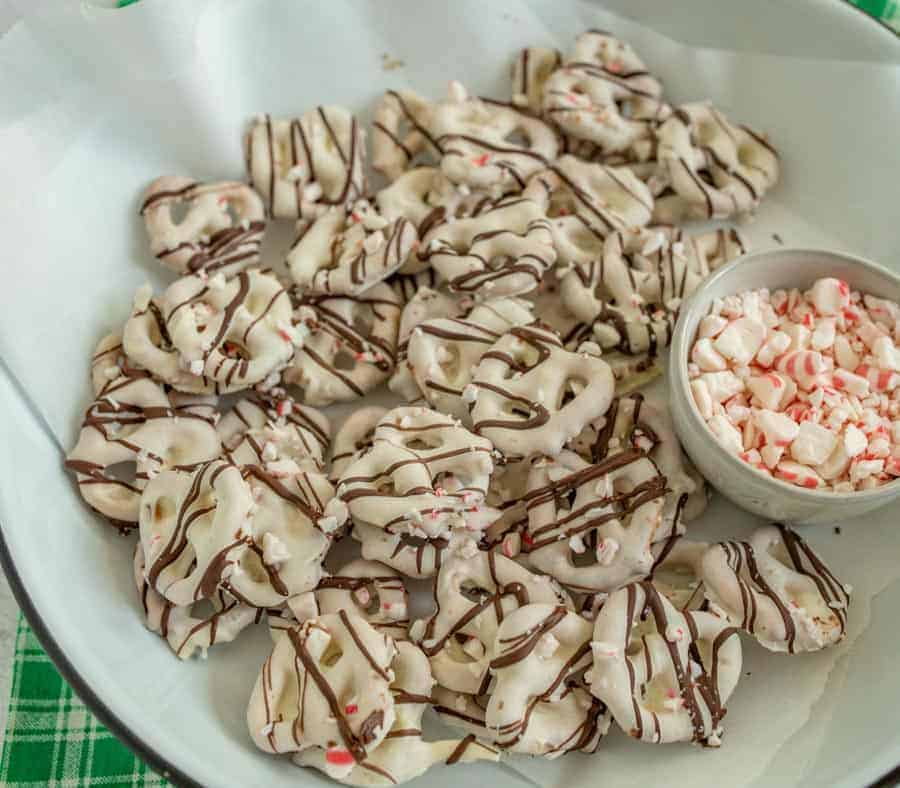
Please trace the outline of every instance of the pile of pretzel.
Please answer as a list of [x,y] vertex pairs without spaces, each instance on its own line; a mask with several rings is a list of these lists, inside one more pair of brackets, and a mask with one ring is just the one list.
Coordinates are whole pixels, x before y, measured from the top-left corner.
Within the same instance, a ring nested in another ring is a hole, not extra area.
[[[529,47],[515,60],[512,102],[476,98],[453,82],[446,100],[432,103],[408,91],[388,91],[375,107],[372,166],[388,183],[372,193],[366,175],[366,132],[348,110],[324,105],[293,119],[255,118],[244,140],[249,184],[162,176],[148,187],[141,209],[153,254],[179,277],[163,291],[139,288],[124,328],[102,339],[90,364],[94,398],[67,463],[87,504],[123,532],[138,531],[133,573],[148,624],[182,659],[232,639],[254,622],[267,621],[275,645],[253,688],[247,723],[256,745],[353,785],[396,784],[439,762],[496,760],[506,751],[551,757],[595,749],[612,722],[642,741],[720,743],[726,703],[741,675],[741,631],[775,651],[806,652],[836,643],[845,632],[848,592],[795,533],[774,527],[759,530],[750,542],[697,543],[682,539],[686,525],[707,504],[703,481],[682,455],[664,402],[630,391],[650,377],[683,300],[712,269],[746,249],[731,228],[687,235],[673,221],[730,218],[752,211],[779,175],[778,157],[763,135],[732,123],[706,102],[673,108],[632,48],[610,35],[591,30],[578,38],[571,56]],[[277,267],[263,267],[260,247],[269,221],[296,220],[296,239]],[[407,578],[432,578],[435,610],[426,618],[410,622]],[[436,742],[423,736],[421,719],[429,707],[460,735]],[[342,538],[358,544],[362,556],[328,572],[325,557]],[[357,403],[334,433],[321,406]],[[367,394],[386,382],[397,404],[389,409],[365,401]]]

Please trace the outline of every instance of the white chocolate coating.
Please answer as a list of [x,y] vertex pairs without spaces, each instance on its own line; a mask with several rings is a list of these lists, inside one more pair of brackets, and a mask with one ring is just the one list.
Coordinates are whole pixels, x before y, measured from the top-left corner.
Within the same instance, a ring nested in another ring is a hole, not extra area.
[[181,659],[189,659],[198,651],[205,657],[209,648],[218,643],[232,642],[248,625],[257,620],[259,610],[239,602],[221,589],[209,600],[203,600],[212,605],[212,612],[204,616],[195,614],[192,609],[194,605],[178,606],[166,599],[151,587],[145,579],[143,550],[139,541],[135,548],[134,567],[134,578],[144,612],[146,627],[167,641],[175,655]]
[[362,293],[391,275],[403,265],[418,240],[413,223],[402,217],[389,222],[378,214],[366,200],[358,200],[349,211],[341,207],[330,208],[311,223],[301,220],[298,224],[298,235],[287,255],[287,264],[294,283],[304,292],[356,295]]
[[357,296],[306,295],[300,301],[294,316],[294,324],[305,326],[309,333],[284,375],[285,382],[302,388],[302,399],[307,405],[322,406],[337,402],[351,401],[363,395],[387,379],[395,367],[398,329],[401,311],[401,298],[383,281]]
[[479,551],[474,556],[449,555],[441,566],[435,581],[436,612],[423,623],[421,645],[429,657],[434,674],[440,685],[454,691],[479,695],[488,691],[491,681],[489,670],[493,643],[498,629],[505,618],[521,606],[534,603],[572,607],[569,597],[552,578],[533,574],[515,562],[494,552]]
[[473,435],[450,417],[425,408],[401,407],[388,412],[376,426],[372,448],[352,463],[340,478],[338,497],[346,503],[355,522],[384,529],[393,534],[403,534],[431,538],[447,537],[452,528],[465,528],[480,532],[496,515],[483,506],[493,465],[490,441]]
[[704,592],[714,611],[722,615],[732,624],[750,633],[765,647],[773,651],[792,653],[818,650],[836,644],[844,637],[850,598],[846,588],[821,561],[809,545],[794,532],[782,526],[765,526],[756,530],[748,542],[724,542],[710,547],[703,557],[700,570],[704,585]]
[[374,108],[372,151],[372,167],[391,181],[396,181],[406,171],[417,163],[421,154],[425,155],[427,161],[436,162],[440,156],[440,148],[430,129],[435,106],[411,90],[389,90],[381,98]]
[[498,627],[490,652],[490,667],[494,682],[485,715],[486,726],[499,732],[499,743],[505,744],[523,735],[527,729],[531,711],[538,702],[558,700],[566,690],[566,680],[592,664],[590,641],[593,628],[591,623],[565,607],[550,604],[532,603],[523,606],[509,614]]
[[517,295],[532,291],[556,260],[551,229],[539,202],[519,197],[511,197],[474,216],[439,225],[422,238],[422,258],[430,263],[453,291],[473,293],[479,297]]
[[629,735],[638,740],[654,743],[692,741],[717,747],[722,736],[721,721],[725,714],[725,706],[741,675],[741,643],[736,630],[709,612],[680,612],[648,582],[631,584],[611,594],[597,616],[592,643],[594,663],[589,673],[591,692],[608,706],[617,724]]
[[348,110],[338,106],[320,106],[307,112],[299,119],[272,119],[268,114],[259,116],[253,122],[244,139],[246,165],[251,185],[257,189],[271,216],[277,218],[314,218],[333,206],[345,206],[365,195],[367,188],[365,174],[365,132]]
[[661,98],[663,85],[652,75],[630,45],[603,31],[588,31],[577,37],[574,49],[564,64],[550,75],[545,84],[543,94],[543,108],[545,115],[569,135],[595,143],[606,153],[622,151],[632,146],[639,140],[647,139],[656,125],[670,114],[671,109]]
[[570,451],[564,451],[554,460],[547,458],[533,463],[525,500],[528,517],[528,531],[522,542],[530,563],[536,569],[550,574],[574,590],[590,593],[612,591],[631,581],[645,577],[650,573],[654,560],[650,548],[655,541],[666,536],[662,531],[666,489],[665,480],[651,460],[635,450],[628,450],[591,465]]
[[557,335],[536,325],[514,327],[501,337],[483,356],[473,374],[472,384],[478,391],[471,413],[475,432],[488,438],[507,458],[538,454],[557,455],[565,442],[606,412],[613,397],[614,381],[610,367],[598,357],[566,351]]
[[396,718],[396,707],[389,685],[396,679],[391,664],[397,652],[395,644],[357,615],[343,611],[306,620],[277,639],[272,653],[264,664],[251,696],[247,712],[248,729],[255,744],[264,751],[274,753],[308,752],[313,748],[324,751],[324,757],[334,768],[329,773],[338,780],[350,773],[356,764],[366,759],[384,741]]
[[596,751],[611,722],[611,717],[603,704],[581,687],[568,685],[563,690],[560,698],[551,702],[540,700],[530,705],[528,717],[523,725],[517,726],[515,736],[498,742],[499,732],[487,726],[485,720],[485,710],[489,696],[474,696],[436,687],[433,693],[435,704],[434,709],[441,721],[450,726],[462,729],[484,741],[489,741],[504,752],[539,755],[551,760],[569,752],[592,753]]
[[379,786],[400,784],[421,775],[433,765],[442,762],[449,764],[482,760],[495,761],[499,759],[499,752],[469,736],[462,740],[424,741],[421,718],[429,704],[434,681],[424,654],[414,645],[408,642],[397,643],[397,653],[391,665],[395,678],[391,685],[395,706],[395,721],[385,740],[348,774],[344,776],[328,762],[327,757],[320,749],[304,750],[294,755],[294,762],[299,765],[315,767],[345,784],[357,786]]
[[758,205],[763,195],[777,182],[780,172],[779,155],[764,136],[746,127],[732,124],[723,114],[707,103],[698,102],[680,106],[656,131],[660,166],[671,192],[661,195],[657,200],[654,217],[657,222],[670,223],[688,219],[714,219],[749,213]]
[[372,445],[376,424],[389,412],[386,408],[379,406],[366,406],[357,409],[349,416],[343,422],[335,435],[332,447],[330,478],[336,482],[340,479],[347,467]]
[[167,267],[181,274],[204,272],[207,276],[221,273],[227,277],[257,263],[266,222],[264,205],[258,194],[246,184],[231,181],[203,184],[182,176],[163,176],[153,181],[146,189],[141,209],[150,242],[151,251]]
[[475,393],[466,390],[472,379],[473,372],[484,353],[511,327],[532,322],[533,316],[530,304],[522,299],[508,297],[489,299],[475,305],[464,318],[450,317],[426,320],[414,327],[409,338],[408,362],[415,385],[431,406],[468,423],[471,398]]
[[512,64],[511,72],[512,104],[527,109],[536,114],[542,113],[544,91],[547,80],[562,62],[562,56],[559,50],[541,47],[527,47],[519,51]]
[[[209,407],[202,405],[179,405],[143,371],[115,368],[124,374],[107,380],[100,390],[98,397],[86,411],[78,441],[66,457],[66,467],[76,474],[79,490],[88,505],[123,530],[134,528],[138,522],[141,493],[148,479],[169,468],[180,467],[190,468],[216,457],[220,450],[214,425],[215,421]],[[134,478],[120,477],[115,467],[126,463],[134,466]]]
[[247,550],[252,532],[249,520],[254,503],[252,492],[238,467],[215,459],[192,472],[173,470],[164,471],[149,481],[142,494],[140,508],[140,540],[146,563],[145,575],[149,585],[171,602],[182,606],[213,597],[230,575]]
[[452,182],[465,184],[472,188],[486,190],[494,189],[502,193],[520,192],[530,177],[557,157],[558,140],[552,128],[530,112],[522,111],[514,105],[468,95],[459,83],[452,83],[448,99],[436,105],[432,117],[432,128],[442,153],[441,170]]
[[205,284],[199,277],[184,277],[171,284],[161,299],[162,312],[171,341],[193,374],[201,374],[217,383],[219,393],[236,391],[264,381],[270,375],[281,370],[293,357],[296,347],[303,343],[303,335],[291,325],[292,307],[287,293],[273,274],[251,269],[215,286],[212,280]]

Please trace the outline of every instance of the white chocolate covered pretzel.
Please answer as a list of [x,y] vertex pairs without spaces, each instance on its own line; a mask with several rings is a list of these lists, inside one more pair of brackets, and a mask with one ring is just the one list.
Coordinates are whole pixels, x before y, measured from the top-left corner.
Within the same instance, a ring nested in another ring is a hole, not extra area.
[[687,219],[714,219],[749,213],[758,205],[762,197],[778,180],[780,169],[779,155],[765,136],[744,126],[734,125],[709,103],[698,102],[681,106],[656,131],[658,142],[658,159],[669,189],[657,198],[654,217],[657,222],[671,223]]
[[306,620],[277,639],[273,651],[264,664],[251,696],[247,712],[248,729],[255,744],[264,751],[274,753],[306,752],[309,759],[313,750],[321,750],[324,762],[330,766],[329,774],[338,779],[346,777],[384,741],[396,718],[395,702],[389,687],[396,677],[391,665],[397,651],[395,643],[354,613],[343,611]]
[[135,551],[134,564],[134,578],[144,612],[146,627],[167,641],[173,652],[181,659],[190,659],[198,650],[204,657],[209,648],[219,643],[231,642],[249,625],[257,620],[259,612],[256,608],[241,603],[222,590],[217,591],[210,600],[203,600],[212,605],[212,612],[202,616],[192,611],[193,605],[178,606],[169,601],[149,585],[144,574],[144,558],[141,543],[137,542]]
[[440,147],[430,128],[435,106],[411,90],[389,90],[381,98],[374,108],[372,151],[372,167],[393,182],[418,162],[421,155],[425,155],[427,163],[435,163],[440,157]]
[[571,155],[563,155],[549,168],[534,175],[522,195],[545,205],[560,262],[569,263],[595,255],[601,240],[614,231],[644,226],[649,223],[653,214],[654,200],[648,187],[627,167],[614,167],[582,161]]
[[506,617],[521,606],[537,603],[572,607],[568,596],[551,577],[533,574],[515,562],[495,552],[478,551],[474,556],[452,555],[447,557],[435,580],[436,611],[429,619],[414,624],[410,631],[429,657],[434,675],[440,685],[454,691],[478,695],[486,693],[491,682],[490,666],[491,652],[497,631]]
[[257,115],[244,138],[244,151],[250,183],[259,192],[271,216],[281,219],[299,219],[319,216],[333,206],[344,206],[357,200],[366,194],[366,134],[349,110],[336,106],[319,106],[298,118],[277,121],[268,115]]
[[266,224],[264,206],[258,194],[246,184],[231,181],[204,184],[183,176],[163,176],[153,181],[146,189],[141,209],[150,242],[151,251],[167,267],[181,274],[202,273],[209,275],[220,273],[228,277],[258,262],[262,239]]
[[589,30],[578,37],[573,51],[562,65],[547,78],[543,93],[543,109],[546,116],[569,135],[598,144],[605,153],[622,151],[650,135],[653,128],[670,114],[671,109],[662,99],[662,85],[628,44],[603,31]]
[[[422,579],[433,577],[439,569],[446,554],[450,542],[449,538],[420,536],[407,533],[391,533],[381,528],[358,522],[353,525],[352,537],[360,543],[362,556],[367,560],[380,562],[408,577]],[[474,551],[479,548],[474,540],[478,535],[474,534],[468,540],[472,542]]]
[[257,607],[271,608],[282,604],[288,599],[316,587],[324,572],[322,563],[335,535],[347,520],[347,508],[334,498],[334,489],[323,473],[303,468],[291,457],[275,455],[271,460],[242,465],[242,474],[246,480],[254,501],[248,520],[249,531],[248,548],[240,557],[226,581],[226,587],[230,594]]
[[[126,322],[122,334],[122,348],[128,360],[151,373],[156,379],[173,387],[178,391],[195,394],[217,394],[224,389],[219,383],[204,375],[203,370],[196,366],[200,374],[193,374],[189,363],[172,343],[163,312],[162,299],[153,297],[151,286],[147,283],[136,291],[133,301],[132,314]],[[114,374],[110,368],[109,374]]]
[[453,291],[473,293],[480,297],[522,294],[534,289],[557,258],[550,227],[539,202],[519,197],[511,197],[474,216],[437,226],[422,239],[422,258],[431,264]]
[[250,519],[254,505],[253,494],[237,466],[215,459],[192,472],[172,470],[164,471],[149,481],[142,494],[140,506],[140,540],[146,562],[145,575],[150,586],[171,602],[182,606],[213,597],[232,573],[248,547],[252,533]]
[[675,313],[685,298],[690,295],[710,272],[725,262],[746,252],[746,245],[736,230],[719,230],[692,236],[672,227],[655,227],[629,231],[618,231],[606,237],[600,256],[593,258],[587,256],[577,260],[562,281],[560,293],[564,304],[580,321],[591,322],[602,316],[608,307],[613,307],[629,322],[638,321],[660,309]]
[[590,593],[611,591],[650,573],[654,561],[650,547],[660,537],[666,493],[665,480],[652,461],[636,450],[629,450],[591,465],[573,453],[565,450],[554,460],[544,459],[533,464],[525,500],[528,517],[528,532],[522,539],[530,564],[537,570],[549,573],[574,590]]
[[511,70],[511,100],[514,105],[525,108],[537,114],[542,113],[544,92],[547,80],[562,63],[562,56],[559,50],[541,47],[527,47],[520,50],[513,62]]
[[408,349],[408,365],[417,389],[433,407],[462,420],[469,421],[469,407],[477,391],[467,388],[472,379],[472,373],[485,352],[511,327],[532,322],[533,318],[530,304],[522,299],[508,297],[489,299],[475,305],[464,318],[450,317],[427,320],[416,325],[411,332]]
[[650,579],[655,588],[679,610],[706,609],[706,600],[704,593],[705,588],[701,576],[703,558],[709,548],[709,543],[688,540],[673,534],[669,538],[654,545],[653,551],[655,558]]
[[452,182],[502,194],[521,191],[530,177],[556,158],[559,145],[554,130],[535,115],[512,104],[471,96],[459,82],[451,82],[447,100],[436,105],[431,120],[432,128],[442,154],[441,170]]
[[597,463],[626,450],[637,450],[652,460],[665,478],[666,500],[657,539],[666,538],[670,533],[683,531],[682,522],[688,522],[701,514],[705,508],[707,501],[703,480],[684,455],[677,439],[666,402],[661,397],[640,392],[634,392],[615,398],[605,416],[578,436],[571,445],[583,459]]
[[508,456],[524,456],[537,453],[556,455],[565,442],[606,412],[613,396],[614,380],[609,366],[598,357],[567,352],[556,334],[537,325],[513,327],[485,353],[474,372],[472,383],[478,393],[471,410],[474,432],[491,440],[497,449]]
[[357,559],[344,565],[333,574],[321,579],[315,591],[315,597],[321,614],[336,613],[343,609],[353,611],[368,622],[377,630],[397,640],[406,640],[409,622],[408,607],[408,594],[401,575],[384,564],[363,559]]
[[395,711],[395,720],[384,741],[379,745],[347,775],[343,775],[341,767],[329,762],[327,754],[320,749],[303,750],[294,756],[294,762],[303,766],[314,766],[345,784],[357,786],[397,785],[419,776],[433,765],[443,762],[449,765],[482,760],[495,761],[499,759],[499,752],[470,736],[460,740],[425,741],[422,731],[422,717],[430,702],[434,681],[426,658],[418,647],[408,642],[397,643],[397,654],[390,665],[395,677],[391,685]]
[[[324,458],[329,446],[331,428],[328,418],[318,410],[297,403],[281,388],[273,388],[265,392],[255,390],[235,403],[230,410],[223,415],[216,426],[224,452],[234,452],[245,439],[248,432],[269,429],[278,442],[287,442],[292,449],[291,454],[297,460],[304,454],[320,467],[324,466]],[[254,441],[249,447],[255,456],[255,462],[262,462],[266,453],[265,442]],[[273,459],[270,455],[264,459]],[[246,461],[240,460],[239,465]]]
[[284,372],[284,381],[302,388],[302,400],[309,405],[319,406],[357,399],[388,378],[395,366],[398,327],[401,313],[401,300],[387,284],[379,283],[360,295],[306,295],[300,301],[294,316],[294,322],[305,327],[309,333],[290,366]]
[[[78,441],[66,457],[66,467],[76,474],[79,490],[88,505],[122,530],[134,528],[138,522],[141,493],[148,480],[168,468],[189,468],[218,456],[220,449],[215,427],[215,416],[207,406],[177,404],[145,371],[115,367],[121,375],[108,379],[97,397],[85,413]],[[132,478],[118,474],[116,466],[133,463],[134,471]]]
[[485,721],[488,727],[497,731],[499,744],[506,745],[525,734],[533,708],[539,703],[560,699],[566,690],[566,680],[591,664],[591,623],[564,606],[530,602],[507,615],[498,628],[490,652],[490,669],[494,682],[485,714]]
[[330,478],[337,482],[351,463],[372,446],[376,424],[389,412],[386,408],[379,406],[366,406],[357,409],[344,420],[335,435],[332,447],[331,466]]
[[292,309],[289,296],[273,274],[249,269],[228,280],[211,278],[205,283],[199,277],[183,277],[172,284],[162,297],[162,312],[172,344],[179,352],[190,373],[216,382],[219,393],[239,390],[264,381],[273,373],[280,371],[292,359],[296,347],[302,344],[304,333],[291,324]]
[[273,119],[266,113],[255,118],[244,140],[246,165],[251,184],[260,194],[271,216],[278,218],[314,218],[333,206],[346,206],[366,194],[365,161],[365,133],[354,116],[347,109],[337,106],[318,106],[297,119]]
[[489,696],[477,696],[454,692],[438,686],[434,691],[435,713],[447,725],[461,729],[507,752],[537,755],[552,759],[569,752],[592,753],[596,751],[611,722],[611,717],[603,704],[579,686],[566,685],[560,697],[551,702],[540,700],[530,706],[527,718],[516,730],[514,736],[501,739],[503,733],[486,725],[485,712]]
[[426,285],[418,288],[405,305],[401,316],[398,340],[398,357],[397,366],[388,383],[390,389],[411,403],[424,395],[413,374],[412,366],[408,358],[410,340],[414,332],[427,321],[443,318],[459,318],[472,307],[473,299],[468,294],[452,294],[442,289],[436,290]]
[[704,584],[704,593],[709,600],[713,611],[723,616],[732,624],[750,633],[765,647],[771,650],[792,653],[817,650],[838,643],[845,635],[850,597],[848,589],[830,571],[807,543],[795,532],[783,526],[766,526],[756,530],[747,542],[725,542],[711,546],[702,558],[701,573]]
[[725,714],[725,705],[739,680],[742,664],[740,640],[736,629],[711,613],[678,610],[648,582],[632,583],[610,595],[597,616],[592,643],[594,663],[588,675],[592,693],[608,706],[617,724],[633,738],[653,743],[691,741],[710,746],[720,746],[722,733],[721,722]]
[[349,210],[342,207],[331,208],[312,222],[299,221],[298,235],[287,255],[287,264],[294,282],[303,291],[355,295],[363,292],[395,272],[403,265],[417,241],[416,231],[412,223],[403,217],[390,222],[379,214],[367,200],[358,200]]
[[355,522],[384,529],[393,534],[407,534],[432,538],[447,537],[453,528],[465,528],[475,531],[483,530],[495,517],[495,513],[483,506],[493,462],[491,442],[472,434],[450,417],[425,408],[401,407],[388,412],[376,426],[372,448],[352,463],[340,478],[338,496],[346,503]]

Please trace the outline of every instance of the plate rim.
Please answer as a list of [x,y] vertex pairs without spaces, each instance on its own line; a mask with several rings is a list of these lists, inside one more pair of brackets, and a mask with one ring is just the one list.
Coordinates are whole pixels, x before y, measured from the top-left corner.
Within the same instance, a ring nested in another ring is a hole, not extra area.
[[[176,785],[188,788],[203,788],[201,784],[147,743],[124,722],[98,695],[67,656],[50,631],[33,602],[17,569],[6,541],[4,524],[0,520],[0,565],[22,614],[48,656],[65,681],[69,684],[83,703],[117,739],[161,776]],[[837,4],[853,10],[867,19],[895,40],[900,40],[900,33],[850,0],[837,0]],[[900,762],[869,784],[865,788],[887,788],[900,782]]]

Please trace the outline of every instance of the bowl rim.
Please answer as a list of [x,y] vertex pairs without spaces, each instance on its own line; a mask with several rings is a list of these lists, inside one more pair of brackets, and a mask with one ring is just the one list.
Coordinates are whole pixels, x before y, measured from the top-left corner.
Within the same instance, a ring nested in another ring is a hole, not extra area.
[[714,437],[707,423],[699,413],[690,390],[687,372],[687,361],[694,336],[688,337],[688,316],[699,310],[703,294],[745,266],[755,264],[762,259],[796,255],[813,255],[818,254],[841,259],[849,265],[861,267],[892,280],[900,289],[900,275],[880,264],[862,257],[833,249],[785,246],[746,254],[725,264],[712,273],[690,296],[680,312],[673,334],[667,372],[672,394],[676,392],[687,401],[686,411],[694,427],[709,436],[712,449],[728,466],[746,474],[751,474],[763,484],[769,484],[774,491],[810,503],[821,503],[866,502],[889,499],[900,493],[900,479],[873,489],[842,493],[825,490],[802,488],[771,476],[760,475],[736,456],[725,450]]

